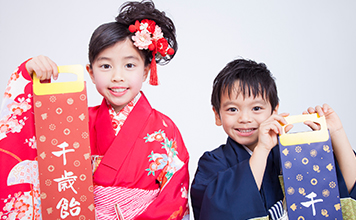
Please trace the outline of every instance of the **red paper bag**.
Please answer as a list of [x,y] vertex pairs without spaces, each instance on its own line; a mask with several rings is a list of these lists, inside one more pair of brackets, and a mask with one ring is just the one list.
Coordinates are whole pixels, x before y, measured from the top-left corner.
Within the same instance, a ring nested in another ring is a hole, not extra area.
[[42,219],[70,219],[95,220],[95,211],[93,195],[93,187],[91,167],[88,119],[87,97],[85,85],[83,78],[83,67],[79,65],[73,66],[63,66],[59,67],[59,72],[72,73],[77,74],[77,80],[71,82],[49,83],[40,83],[38,78],[34,77],[33,87],[34,95],[35,130],[36,130],[37,144],[41,198]]

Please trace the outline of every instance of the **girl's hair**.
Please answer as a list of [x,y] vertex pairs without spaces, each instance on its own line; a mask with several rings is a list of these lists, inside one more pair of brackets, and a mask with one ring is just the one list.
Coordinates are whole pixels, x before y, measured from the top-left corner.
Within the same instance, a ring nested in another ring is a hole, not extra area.
[[[246,95],[255,97],[260,95],[271,104],[272,112],[278,104],[279,100],[276,86],[274,78],[264,63],[257,63],[251,60],[237,59],[227,64],[224,69],[222,69],[215,79],[213,85],[213,89],[211,99],[211,103],[216,112],[220,113],[221,97],[226,91],[229,97],[233,91],[236,91],[238,95],[242,94],[245,98]],[[236,83],[238,83],[238,87],[236,89]]]
[[[162,12],[156,9],[154,4],[151,0],[147,1],[138,2],[127,2],[121,6],[119,14],[116,18],[116,22],[112,22],[101,25],[93,32],[89,45],[89,59],[90,65],[94,62],[99,53],[103,50],[115,44],[128,38],[132,40],[133,33],[129,32],[129,26],[135,23],[136,20],[140,21],[144,19],[147,19],[155,21],[157,25],[161,28],[163,35],[166,39],[170,47],[176,52],[178,48],[176,38],[175,27],[171,19],[167,17],[163,11]],[[144,58],[146,67],[151,61],[153,56],[151,51],[147,50],[139,50],[140,54]],[[162,65],[167,63],[175,56],[173,55],[163,57],[161,56],[156,56],[156,62]]]

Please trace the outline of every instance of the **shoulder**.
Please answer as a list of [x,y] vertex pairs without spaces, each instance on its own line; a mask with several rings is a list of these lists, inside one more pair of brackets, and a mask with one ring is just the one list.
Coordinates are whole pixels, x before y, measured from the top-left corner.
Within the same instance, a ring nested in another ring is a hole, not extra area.
[[215,178],[215,176],[217,176],[219,172],[223,171],[229,168],[229,165],[226,157],[224,153],[223,149],[226,145],[225,144],[211,151],[208,151],[203,154],[199,160],[198,165],[198,167],[195,176],[195,181],[199,180],[204,182],[211,179]]
[[204,166],[202,167],[208,166],[212,166],[216,167],[218,165],[219,167],[223,166],[224,167],[228,167],[226,157],[223,150],[226,146],[225,144],[211,151],[207,151],[203,154],[199,160],[198,165],[199,167]]
[[166,127],[176,127],[176,126],[172,119],[166,115],[159,111],[155,109],[152,109],[152,115],[156,118],[161,120],[165,122],[164,123],[168,126]]
[[166,115],[155,109],[152,109],[151,118],[156,122],[161,125],[162,129],[167,133],[167,135],[175,136],[179,136],[181,139],[181,134],[179,130],[177,125],[175,124],[171,118]]
[[187,150],[181,134],[178,128],[171,118],[164,114],[154,109],[152,109],[152,110],[148,124],[147,131],[152,132],[148,134],[150,135],[149,136],[155,135],[157,133],[161,133],[163,138],[168,140],[167,141],[172,143],[172,147],[176,148],[177,152],[179,153],[179,157],[184,161],[189,159],[189,154]]
[[98,113],[98,112],[100,105],[92,107],[88,107],[88,111],[89,119],[95,119]]

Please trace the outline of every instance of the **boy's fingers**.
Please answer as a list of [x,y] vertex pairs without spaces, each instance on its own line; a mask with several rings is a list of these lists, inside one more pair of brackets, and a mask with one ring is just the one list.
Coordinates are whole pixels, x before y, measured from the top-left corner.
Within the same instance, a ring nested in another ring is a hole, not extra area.
[[314,108],[310,107],[307,109],[307,110],[309,114],[315,113],[316,112]]
[[304,124],[310,127],[313,131],[320,130],[320,125],[311,121],[305,121]]
[[318,105],[318,106],[315,107],[316,112],[320,115],[318,116],[323,116],[324,114],[322,107]]

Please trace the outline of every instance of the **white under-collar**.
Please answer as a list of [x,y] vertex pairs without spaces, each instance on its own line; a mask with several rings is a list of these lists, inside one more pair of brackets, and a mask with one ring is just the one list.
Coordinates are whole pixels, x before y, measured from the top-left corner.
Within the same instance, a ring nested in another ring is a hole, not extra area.
[[251,155],[253,154],[253,151],[252,151],[247,147],[244,145],[242,145],[245,150]]

